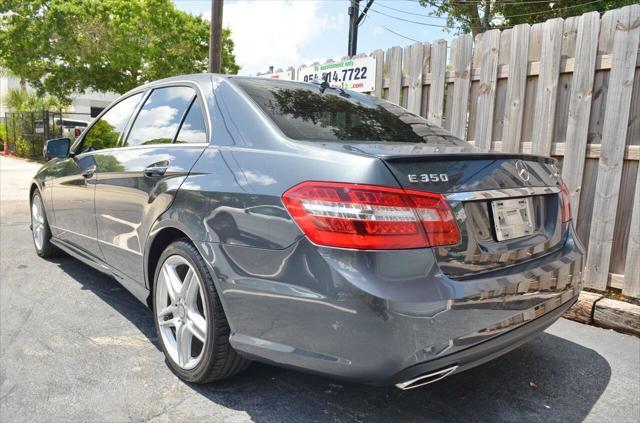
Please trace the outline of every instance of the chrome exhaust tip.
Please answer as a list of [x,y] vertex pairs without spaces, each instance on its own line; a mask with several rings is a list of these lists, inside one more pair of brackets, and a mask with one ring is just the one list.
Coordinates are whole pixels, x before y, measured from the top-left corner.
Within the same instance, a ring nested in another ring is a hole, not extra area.
[[443,379],[453,373],[459,366],[455,365],[438,371],[422,375],[410,380],[403,382],[398,383],[394,386],[402,390],[407,390],[415,388],[439,381]]

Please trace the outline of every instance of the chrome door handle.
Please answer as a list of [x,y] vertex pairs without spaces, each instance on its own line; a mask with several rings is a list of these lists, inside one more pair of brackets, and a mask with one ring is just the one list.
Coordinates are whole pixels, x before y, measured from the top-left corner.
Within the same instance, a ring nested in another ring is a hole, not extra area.
[[83,177],[88,179],[93,177],[96,171],[96,165],[92,165],[86,168],[87,169],[82,170],[81,174]]
[[168,168],[168,165],[161,165],[155,164],[145,168],[143,172],[144,176],[149,177],[159,177],[164,175]]

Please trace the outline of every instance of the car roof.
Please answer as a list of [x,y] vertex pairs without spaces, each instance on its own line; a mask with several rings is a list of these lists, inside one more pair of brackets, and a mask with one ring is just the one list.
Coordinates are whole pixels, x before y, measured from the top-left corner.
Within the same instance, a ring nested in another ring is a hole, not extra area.
[[273,80],[266,77],[230,75],[211,73],[197,73],[193,74],[180,75],[153,81],[137,87],[124,94],[126,95],[133,92],[137,92],[143,90],[159,85],[175,82],[192,82],[202,86],[209,84],[213,81],[228,80],[238,79],[245,80],[259,80],[263,81],[267,80],[271,80],[278,83],[302,84],[306,85],[310,84],[300,81],[279,80],[281,79]]

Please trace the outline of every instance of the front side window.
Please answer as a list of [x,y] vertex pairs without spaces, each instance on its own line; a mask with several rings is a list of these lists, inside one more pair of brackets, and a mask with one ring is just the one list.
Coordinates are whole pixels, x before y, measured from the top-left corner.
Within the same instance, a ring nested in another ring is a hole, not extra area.
[[312,141],[371,142],[390,142],[423,143],[448,146],[456,145],[469,147],[467,143],[455,137],[445,130],[429,123],[426,119],[411,113],[395,104],[366,95],[329,88],[324,90],[318,85],[254,78],[236,78],[235,81],[289,138],[297,140]]
[[134,112],[138,103],[142,97],[142,92],[126,98],[115,105],[109,110],[89,129],[82,142],[81,152],[86,152],[110,148],[114,148],[118,146],[118,142],[125,128],[127,121]]
[[137,116],[127,139],[126,145],[130,146],[172,143],[175,137],[184,114],[196,95],[194,89],[189,87],[168,87],[162,88],[154,89]]
[[208,142],[205,123],[200,103],[197,98],[195,98],[180,129],[175,143],[203,143]]

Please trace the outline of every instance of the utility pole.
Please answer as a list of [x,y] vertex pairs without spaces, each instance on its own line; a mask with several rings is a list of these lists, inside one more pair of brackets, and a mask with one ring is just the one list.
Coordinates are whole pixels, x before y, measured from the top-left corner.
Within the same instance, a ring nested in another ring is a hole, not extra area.
[[222,66],[222,28],[223,6],[223,0],[212,0],[211,17],[210,43],[209,50],[209,60],[208,71],[212,73],[220,73]]
[[359,25],[365,17],[367,12],[375,0],[368,0],[368,1],[361,15],[359,11],[359,6],[360,0],[351,0],[351,3],[348,9],[349,20],[348,49],[348,56],[355,56],[357,53],[357,47],[358,27]]
[[357,44],[358,26],[357,22],[359,14],[359,4],[360,0],[351,0],[351,3],[348,9],[349,18],[348,51],[348,56],[355,56],[357,49]]

